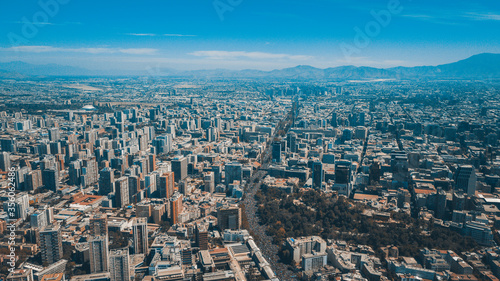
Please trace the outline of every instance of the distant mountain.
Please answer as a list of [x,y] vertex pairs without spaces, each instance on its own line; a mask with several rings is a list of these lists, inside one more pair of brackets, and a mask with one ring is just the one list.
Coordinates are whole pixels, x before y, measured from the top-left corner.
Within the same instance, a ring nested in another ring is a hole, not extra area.
[[170,69],[151,69],[147,71],[135,71],[97,72],[81,68],[54,64],[42,65],[36,65],[20,62],[0,63],[0,78],[13,78],[25,75],[34,76],[96,76],[109,75],[155,77],[180,77],[206,79],[226,79],[249,78],[299,80],[351,80],[374,79],[481,79],[500,78],[500,54],[483,53],[457,62],[435,66],[400,67],[386,68],[388,69],[369,67],[343,66],[321,69],[306,65],[301,65],[294,67],[269,71],[264,71],[248,69],[236,71],[224,69],[185,71],[177,71]]
[[69,76],[92,75],[92,71],[82,68],[53,64],[39,65],[31,64],[19,61],[14,61],[12,62],[4,63],[0,63],[0,70],[8,72],[13,72],[18,73],[23,75],[34,76],[62,76],[60,75]]

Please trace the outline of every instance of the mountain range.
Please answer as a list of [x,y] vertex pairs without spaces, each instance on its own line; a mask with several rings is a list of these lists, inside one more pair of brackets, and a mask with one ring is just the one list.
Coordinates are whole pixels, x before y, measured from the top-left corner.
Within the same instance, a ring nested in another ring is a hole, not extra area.
[[[197,78],[202,79],[229,79],[250,78],[296,80],[358,80],[381,79],[475,79],[486,80],[500,78],[500,54],[483,53],[452,63],[434,66],[399,67],[387,68],[344,66],[322,69],[306,65],[269,71],[253,70],[232,70],[222,69],[208,70],[178,71],[170,69],[156,69],[150,76]],[[111,72],[93,71],[82,68],[54,64],[36,65],[18,61],[4,63],[0,63],[0,78],[20,79],[32,76],[109,76],[117,75],[122,76],[148,76],[148,72],[127,71]]]

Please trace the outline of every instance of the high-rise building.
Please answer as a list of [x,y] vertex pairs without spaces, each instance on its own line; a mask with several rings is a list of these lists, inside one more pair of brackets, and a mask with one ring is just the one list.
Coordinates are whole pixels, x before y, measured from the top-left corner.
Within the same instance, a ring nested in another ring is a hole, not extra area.
[[59,189],[59,173],[57,169],[58,168],[52,168],[50,169],[44,169],[42,172],[42,182],[46,189],[51,190],[55,192]]
[[290,149],[290,152],[297,152],[297,134],[296,134],[292,132],[292,133],[287,134],[287,144]]
[[[14,202],[10,201],[7,201],[3,203],[4,210],[6,211],[9,216],[10,219],[20,219],[24,220],[26,219],[28,215],[29,201],[29,197],[27,193],[23,192],[15,195]],[[11,204],[14,203],[13,205]]]
[[234,229],[232,230],[240,229],[241,225],[241,209],[237,206],[231,206],[227,207],[223,207],[217,210],[217,218],[219,230],[221,231],[225,229]]
[[89,242],[89,246],[90,268],[90,273],[98,273],[107,272],[109,264],[108,253],[108,236],[91,236]]
[[272,161],[274,162],[281,163],[281,158],[282,142],[280,141],[274,141],[272,145]]
[[159,184],[160,198],[171,198],[174,192],[174,181],[175,175],[174,177],[174,172],[165,172],[160,178]]
[[173,194],[173,195],[170,199],[170,204],[171,210],[170,212],[171,216],[171,220],[172,224],[176,224],[179,222],[178,217],[179,219],[179,215],[183,210],[182,200],[183,196],[178,192],[177,192]]
[[41,228],[38,234],[38,239],[41,251],[42,261],[44,265],[49,265],[54,263],[60,260],[63,256],[62,241],[60,226],[56,224],[52,224]]
[[0,139],[0,142],[1,150],[5,152],[16,152],[17,150],[16,138],[8,138],[6,139]]
[[128,176],[129,192],[129,203],[134,204],[141,200],[137,200],[137,193],[139,192],[140,188],[140,178],[137,176]]
[[60,132],[58,128],[51,128],[48,130],[49,140],[52,142],[56,142],[61,138],[60,136]]
[[28,190],[36,190],[41,187],[43,186],[42,175],[42,174],[41,170],[33,170],[26,174],[25,175],[25,189]]
[[98,213],[91,215],[89,222],[90,234],[90,235],[95,236],[107,236],[108,234],[108,224],[107,215],[102,213]]
[[127,247],[122,249],[115,249],[110,251],[109,256],[109,270],[111,277],[111,281],[130,281],[130,269],[129,252]]
[[222,182],[222,174],[223,168],[221,163],[214,163],[211,168],[212,168],[212,172],[214,173],[214,183],[216,186]]
[[133,242],[134,254],[147,254],[148,252],[148,241],[147,222],[147,218],[136,218],[133,223]]
[[129,203],[129,181],[127,177],[124,176],[119,178],[115,181],[115,203],[118,208],[122,208],[128,205]]
[[196,224],[195,227],[195,241],[200,250],[208,250],[208,231],[205,225],[201,224]]
[[475,196],[477,177],[474,166],[468,165],[460,165],[454,174],[455,188],[456,191],[461,190],[469,196]]
[[82,162],[79,158],[78,160],[70,162],[68,170],[69,178],[69,184],[72,185],[80,185],[81,168]]
[[232,184],[235,181],[242,181],[242,164],[238,162],[234,162],[226,165],[225,166],[225,175],[226,185]]
[[3,172],[8,171],[11,166],[10,155],[8,152],[4,152],[0,153],[0,170],[5,171]]
[[38,228],[40,229],[48,225],[47,217],[46,214],[45,210],[40,210],[30,215],[30,226],[33,228]]
[[206,192],[213,193],[215,190],[215,179],[214,172],[205,172],[204,175],[204,191]]
[[187,158],[183,157],[176,157],[171,161],[172,171],[174,174],[174,182],[178,182],[185,179],[187,176],[188,167]]
[[99,181],[99,194],[102,195],[107,195],[110,193],[114,192],[114,170],[108,167],[104,167],[99,173],[100,176]]
[[312,164],[312,175],[313,183],[312,181],[313,188],[317,189],[322,190],[323,186],[323,180],[324,176],[323,171],[323,166],[321,161],[314,161]]

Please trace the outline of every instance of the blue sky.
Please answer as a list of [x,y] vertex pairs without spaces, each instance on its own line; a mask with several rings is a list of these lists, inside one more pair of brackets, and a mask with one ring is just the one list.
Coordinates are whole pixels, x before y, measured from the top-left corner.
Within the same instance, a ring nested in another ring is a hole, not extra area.
[[323,68],[344,65],[362,65],[378,67],[433,65],[451,62],[482,52],[500,53],[500,1],[424,0],[350,0],[267,0],[145,0],[141,1],[47,0],[36,1],[4,0],[0,2],[0,62],[17,61],[39,64],[54,63],[101,70],[123,69],[130,70],[169,68],[186,70],[223,68],[234,69],[261,69],[265,70],[302,65],[310,65]]

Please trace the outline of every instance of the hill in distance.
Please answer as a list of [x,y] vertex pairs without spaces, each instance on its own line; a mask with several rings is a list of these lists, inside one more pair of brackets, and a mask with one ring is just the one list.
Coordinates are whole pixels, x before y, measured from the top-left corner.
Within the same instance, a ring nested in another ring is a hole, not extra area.
[[[222,78],[232,79],[237,78],[288,79],[313,80],[342,80],[365,79],[483,79],[500,78],[500,54],[483,53],[452,63],[434,66],[401,67],[385,68],[344,66],[322,69],[306,65],[301,65],[294,67],[269,71],[264,71],[248,69],[238,71],[222,69],[186,71],[177,71],[170,69],[160,69],[155,71],[160,74],[153,76],[172,77],[201,78],[207,79]],[[76,67],[53,64],[43,65],[37,65],[16,61],[17,62],[0,63],[0,78],[12,78],[28,76],[108,76],[112,75],[121,76],[148,76],[147,73],[131,71],[101,72]]]

